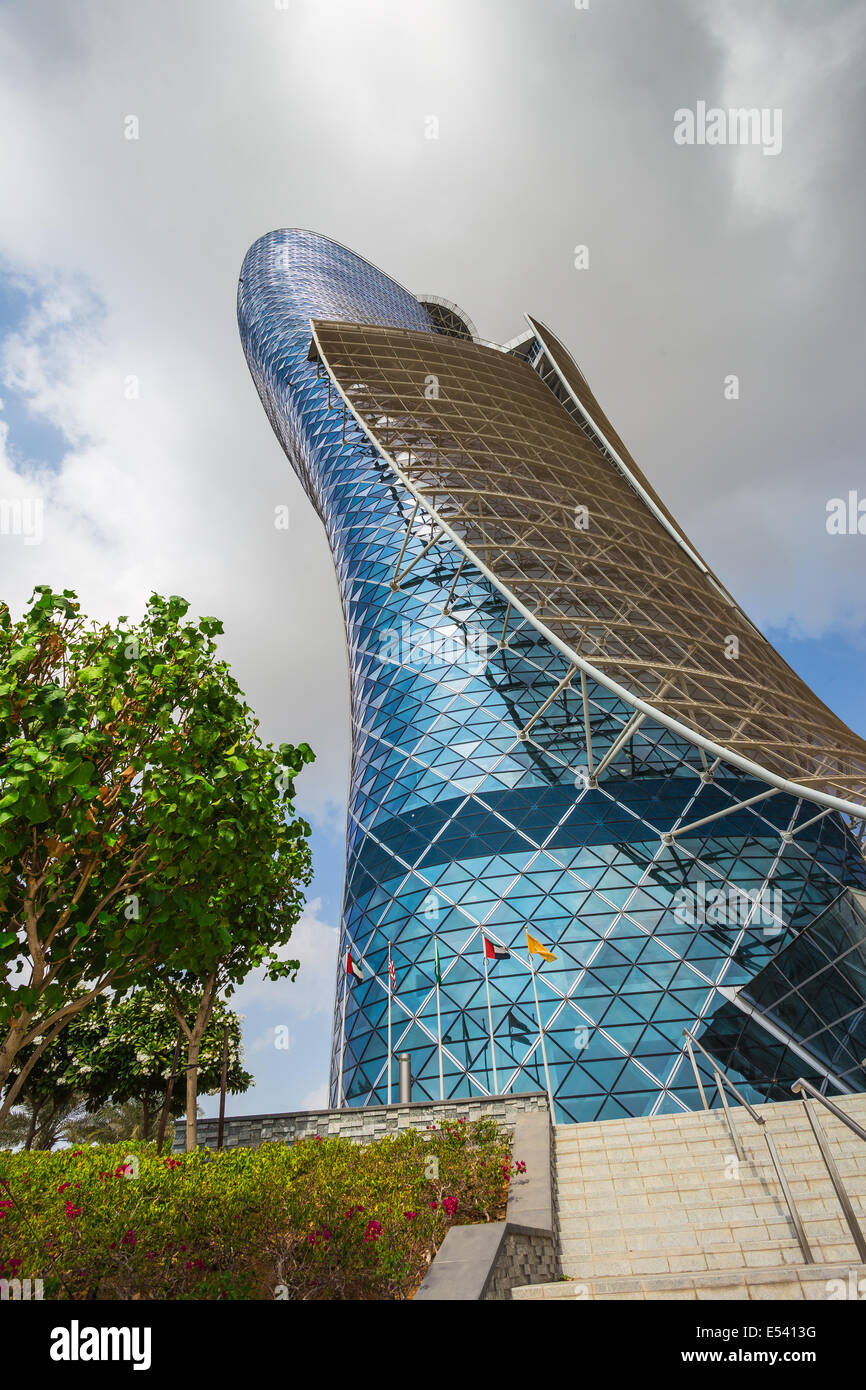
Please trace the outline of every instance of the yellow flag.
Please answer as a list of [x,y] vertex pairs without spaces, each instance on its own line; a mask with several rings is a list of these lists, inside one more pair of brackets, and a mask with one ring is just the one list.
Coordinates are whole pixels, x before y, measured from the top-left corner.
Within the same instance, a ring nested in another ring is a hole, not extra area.
[[538,954],[545,960],[551,962],[556,961],[556,956],[542,943],[529,934],[527,929],[526,934],[528,950],[530,954]]

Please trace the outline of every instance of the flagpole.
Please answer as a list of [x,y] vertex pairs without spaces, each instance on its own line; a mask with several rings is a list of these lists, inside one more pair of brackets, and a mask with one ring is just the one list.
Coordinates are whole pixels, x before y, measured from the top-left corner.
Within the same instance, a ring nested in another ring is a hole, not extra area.
[[388,963],[387,967],[388,979],[388,1067],[387,1090],[387,1103],[390,1107],[392,1101],[392,1012],[391,1006],[392,994],[391,967],[391,942],[388,941]]
[[343,1102],[343,1085],[346,1013],[348,975],[348,968],[347,965],[344,971],[344,981],[341,1036],[340,1058],[338,1088],[338,1108],[342,1108]]
[[437,1028],[440,1090],[440,1101],[444,1101],[444,1084],[441,1023],[440,992],[439,977],[440,973],[438,950],[438,937],[434,934],[435,969],[436,985]]
[[547,1091],[551,1109],[551,1118],[554,1125],[556,1124],[555,1110],[553,1096],[551,1088],[545,1042],[545,1037],[542,1025],[536,983],[536,968],[533,964],[532,973],[533,991],[536,1009],[541,1045]]
[[491,1003],[489,985],[489,973],[488,960],[485,946],[484,959],[484,967],[490,1042],[494,1087],[494,1095],[499,1095],[498,1079],[495,1055],[494,1036],[493,1031]]

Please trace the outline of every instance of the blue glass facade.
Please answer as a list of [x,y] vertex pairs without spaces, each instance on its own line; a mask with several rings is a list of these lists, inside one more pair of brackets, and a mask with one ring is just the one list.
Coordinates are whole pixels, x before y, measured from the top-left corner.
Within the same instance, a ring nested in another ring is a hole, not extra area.
[[[331,1102],[365,1106],[388,1099],[388,942],[397,976],[391,1007],[393,1054],[411,1053],[415,1099],[439,1099],[441,1078],[445,1098],[550,1088],[558,1122],[674,1112],[701,1104],[692,1068],[683,1051],[683,1028],[711,1037],[714,1018],[730,1016],[734,994],[751,983],[851,887],[866,887],[862,855],[835,812],[815,821],[791,840],[782,835],[814,818],[815,807],[783,793],[663,844],[662,835],[767,790],[764,785],[722,765],[708,783],[697,748],[648,719],[593,788],[574,775],[586,760],[580,690],[568,689],[539,716],[528,741],[517,736],[568,671],[569,661],[447,540],[430,547],[432,525],[344,405],[327,372],[311,353],[311,320],[338,320],[436,332],[428,311],[407,291],[354,253],[314,233],[284,229],[257,240],[245,258],[239,290],[239,323],[247,360],[268,417],[327,532],[342,596],[350,664],[353,741],[341,955],[335,998]],[[634,710],[591,681],[587,691],[593,750],[600,761],[628,722]],[[818,1049],[811,1073],[802,1048],[800,1071],[819,1083],[866,1089],[863,1071]],[[733,1062],[748,1094],[761,1099],[772,1079],[741,1045]],[[536,972],[537,1009],[526,928],[556,955]],[[484,935],[512,954],[489,965],[489,1012],[483,950]],[[364,980],[347,985],[343,966],[347,950],[359,962]],[[437,998],[433,937],[438,941],[442,981]]]

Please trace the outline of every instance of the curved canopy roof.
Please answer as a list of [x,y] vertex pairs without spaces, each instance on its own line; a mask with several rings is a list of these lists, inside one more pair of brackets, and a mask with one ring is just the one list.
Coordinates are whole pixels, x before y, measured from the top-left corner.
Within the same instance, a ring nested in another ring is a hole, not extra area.
[[825,706],[762,636],[711,572],[618,439],[573,360],[548,330],[530,319],[559,394],[526,361],[494,348],[440,334],[368,324],[313,321],[314,346],[350,410],[412,494],[495,584],[573,663],[646,714],[684,734],[703,749],[775,786],[851,815],[866,817],[866,743]]

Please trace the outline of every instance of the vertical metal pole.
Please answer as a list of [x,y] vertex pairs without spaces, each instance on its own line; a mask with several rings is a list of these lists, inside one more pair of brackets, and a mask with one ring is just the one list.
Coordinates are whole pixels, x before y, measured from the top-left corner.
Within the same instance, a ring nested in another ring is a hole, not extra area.
[[866,1263],[866,1240],[827,1142],[825,1133],[816,1113],[814,1113],[807,1098],[803,1095],[803,1105],[810,1124],[835,1191],[838,1198],[862,1262]]
[[507,607],[502,629],[499,645],[500,649],[505,649],[507,645],[506,637],[508,624],[510,618],[512,605],[509,600]]
[[783,1170],[779,1156],[773,1138],[764,1126],[764,1136],[777,1177],[784,1196],[805,1262],[810,1264],[815,1262],[808,1241],[804,1228]]
[[466,562],[466,556],[464,555],[456,572],[444,607],[442,611],[444,616],[450,616],[450,606],[453,599],[457,584],[463,569]]
[[399,1059],[399,1100],[401,1104],[411,1103],[411,1058],[409,1053],[401,1053]]
[[686,1046],[693,1070],[703,1105],[704,1110],[709,1110],[709,1107],[696,1063],[690,1039],[686,1033]]
[[555,1109],[549,1074],[544,1032],[542,1025],[536,983],[536,970],[533,965],[532,974],[533,990],[536,1008],[547,1091],[550,1105],[552,1123],[556,1125]]
[[434,949],[436,953],[436,983],[437,1034],[440,1092],[440,1101],[444,1101],[444,1081],[441,1024],[440,989],[438,976],[440,972],[438,961],[438,939],[434,934]]
[[489,974],[488,959],[485,952],[484,961],[486,993],[490,1043],[494,1088],[494,1095],[499,1095],[498,1077],[496,1063],[491,1003],[489,985]]
[[227,1082],[228,1052],[228,1043],[229,1029],[226,1023],[223,1030],[220,1095],[217,1141],[217,1150],[221,1150],[223,1146],[226,1090]]
[[581,690],[587,754],[587,763],[590,780],[594,780],[594,768],[591,731],[590,726],[586,675],[581,669]]
[[734,1126],[722,1080],[718,1070],[714,1069],[714,1075],[717,1088],[723,1107],[728,1128],[735,1151],[736,1157],[741,1161],[745,1161],[745,1154],[741,1143]]

